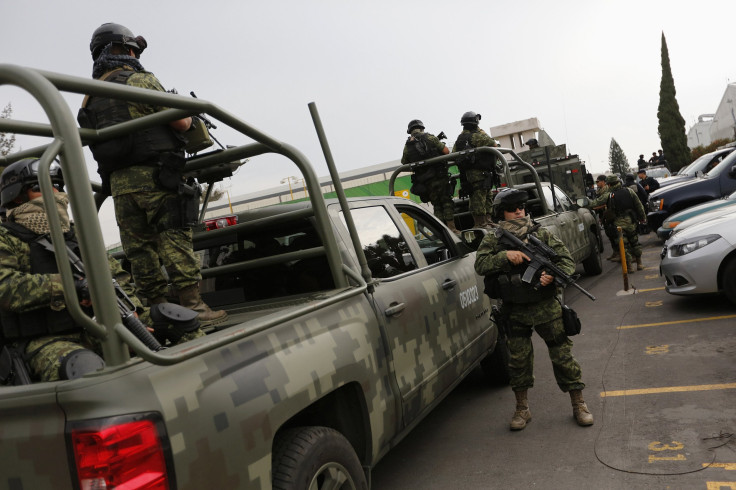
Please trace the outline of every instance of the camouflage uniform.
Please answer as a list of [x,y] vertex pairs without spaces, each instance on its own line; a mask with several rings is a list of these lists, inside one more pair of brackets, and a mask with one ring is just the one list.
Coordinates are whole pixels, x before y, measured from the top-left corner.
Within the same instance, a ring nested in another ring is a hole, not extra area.
[[[531,336],[533,331],[537,332],[547,345],[556,381],[562,391],[582,390],[585,386],[581,380],[581,369],[571,352],[573,343],[565,333],[561,317],[562,313],[560,303],[555,296],[532,303],[517,303],[507,300],[503,304],[508,323],[508,337],[507,342],[510,352],[509,366],[511,373],[510,385],[514,391],[524,391],[532,387],[534,383],[533,366],[534,360]],[[507,258],[507,253],[499,242],[499,236],[493,232],[486,235],[478,248],[475,265],[476,272],[481,275],[490,276],[510,272],[512,267]],[[568,274],[574,273],[575,265],[567,249],[561,241],[544,228],[532,229],[536,236],[558,253],[557,266]],[[499,226],[507,227],[503,220]],[[544,287],[555,288],[553,284]],[[518,237],[523,239],[524,235]]]
[[[469,209],[472,215],[478,217],[484,216],[492,214],[493,199],[492,186],[488,178],[490,171],[473,168],[464,169],[462,164],[459,167],[461,174],[470,187]],[[484,146],[488,146],[493,147],[498,146],[495,140],[481,129],[474,131],[466,130],[462,131],[458,138],[464,134],[473,133],[470,142],[472,147],[476,148]],[[457,140],[452,149],[452,152],[459,151],[457,147]],[[495,161],[495,157],[488,157],[490,158]]]
[[638,240],[638,222],[646,220],[646,214],[643,206],[636,193],[628,187],[622,187],[621,183],[609,184],[610,192],[614,192],[618,190],[622,190],[629,193],[632,199],[634,217],[631,209],[614,209],[615,217],[613,221],[614,226],[621,227],[624,246],[626,255],[627,265],[629,272],[634,270],[634,262],[640,263],[641,260],[642,250]]
[[[154,174],[158,168],[151,166],[131,166],[113,172],[110,177],[111,190],[123,248],[131,266],[133,276],[142,295],[149,299],[166,297],[169,280],[177,291],[196,285],[201,279],[199,262],[192,249],[192,229],[175,226],[171,221],[171,215],[168,210],[179,206],[179,197],[176,191],[164,190],[155,183]],[[128,78],[127,85],[161,91],[166,91],[151,72],[137,72]],[[128,105],[132,119],[164,110],[162,107],[130,102]],[[168,281],[161,269],[161,262],[166,270]]]
[[[598,214],[602,223],[605,234],[609,240],[614,254],[618,254],[619,247],[618,240],[618,232],[612,220],[605,218],[605,210],[595,210]],[[596,190],[596,198],[588,206],[588,208],[593,209],[607,204],[610,193],[610,189],[607,184]]]
[[[6,228],[0,225],[0,310],[12,314],[21,314],[46,309],[58,312],[66,310],[62,283],[59,273],[41,274],[32,273],[30,245],[13,234]],[[33,379],[44,381],[54,381],[59,379],[59,368],[64,357],[73,352],[82,349],[89,349],[101,354],[100,343],[75,324],[68,330],[35,338],[3,339],[18,344],[28,341],[25,350]],[[143,307],[134,296],[129,274],[123,270],[119,262],[109,257],[110,268],[113,276],[138,307]],[[147,313],[141,315],[142,322],[150,324],[150,318]],[[38,197],[39,203],[43,201]]]
[[[430,168],[423,170],[416,170],[415,175],[419,177],[425,172],[431,172],[430,178],[422,181],[427,187],[427,192],[426,196],[431,203],[436,217],[446,223],[454,220],[454,210],[449,180],[449,174],[447,171],[446,164],[436,164]],[[442,155],[446,145],[435,136],[429,133],[425,133],[432,155],[425,158],[429,158]],[[401,163],[404,164],[413,163],[418,160],[412,157],[412,152],[409,147],[409,141],[404,147]],[[410,133],[412,136],[418,133],[423,133],[422,128],[415,128]]]

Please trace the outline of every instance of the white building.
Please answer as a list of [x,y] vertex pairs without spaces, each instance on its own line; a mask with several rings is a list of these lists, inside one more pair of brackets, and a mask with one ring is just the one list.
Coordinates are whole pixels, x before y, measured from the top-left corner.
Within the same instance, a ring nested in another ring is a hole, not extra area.
[[716,111],[715,114],[704,114],[698,117],[698,122],[688,130],[688,147],[693,148],[700,145],[705,146],[718,139],[736,139],[736,83],[728,84]]

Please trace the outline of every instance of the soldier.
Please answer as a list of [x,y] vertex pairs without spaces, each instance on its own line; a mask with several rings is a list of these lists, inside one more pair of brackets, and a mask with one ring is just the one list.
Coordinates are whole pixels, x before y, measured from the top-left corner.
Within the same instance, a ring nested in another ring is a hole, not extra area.
[[610,242],[612,249],[612,254],[606,259],[612,261],[620,261],[619,247],[618,242],[618,232],[613,222],[613,216],[605,214],[605,207],[608,200],[608,196],[610,191],[606,183],[606,176],[602,174],[597,177],[596,182],[597,187],[596,194],[596,198],[592,200],[588,207],[596,212],[599,216],[605,233]]
[[[469,209],[473,218],[475,227],[480,228],[490,227],[492,223],[492,217],[493,195],[492,191],[495,174],[495,157],[488,154],[474,154],[458,159],[457,163],[463,184],[467,184],[470,197],[469,202]],[[497,147],[497,142],[477,126],[482,116],[471,111],[462,114],[461,121],[464,130],[458,137],[453,147],[453,152],[486,146]]]
[[648,201],[648,195],[646,191],[638,181],[637,183],[635,176],[630,173],[625,175],[625,185],[629,188],[634,191],[642,204],[642,206],[646,208]]
[[[634,191],[627,187],[623,187],[617,176],[611,174],[607,179],[609,193],[606,212],[613,217],[613,222],[616,227],[621,227],[627,263],[627,269],[630,273],[644,269],[641,258],[642,250],[638,240],[638,223],[646,221],[646,214],[641,202]],[[634,267],[634,258],[636,262],[636,267]]]
[[650,194],[660,188],[660,184],[656,179],[652,177],[648,177],[647,174],[646,169],[639,169],[638,174],[640,181],[641,185],[648,194]]
[[[11,344],[24,354],[30,368],[32,380],[49,381],[74,378],[103,367],[99,342],[76,324],[66,308],[62,284],[54,254],[40,243],[50,232],[48,220],[38,182],[38,159],[24,159],[9,165],[0,177],[0,205],[7,210],[7,221],[0,226],[0,345]],[[64,184],[61,168],[54,162],[50,168],[55,200],[67,246],[80,257],[73,226],[68,217],[68,195],[63,192]],[[168,338],[173,344],[204,336],[204,332],[192,320],[195,314],[191,312],[189,319],[179,311],[172,312],[182,321],[176,322],[168,318],[154,334],[163,343]],[[109,257],[112,276],[131,300],[143,323],[158,325],[152,321],[150,311],[135,297],[129,274],[123,270],[119,262]],[[81,305],[91,313],[91,302],[85,277],[74,281]],[[163,319],[158,308],[154,314],[158,320]]]
[[648,166],[648,162],[644,159],[644,155],[642,154],[640,154],[637,163],[638,169],[646,168]]
[[556,252],[555,263],[564,273],[574,274],[575,264],[564,244],[555,236],[532,220],[525,210],[528,194],[517,189],[504,188],[496,195],[493,208],[495,217],[499,220],[498,228],[485,236],[477,251],[475,269],[478,274],[485,276],[486,290],[490,297],[503,300],[503,321],[510,353],[509,367],[511,374],[510,384],[516,396],[516,409],[510,424],[511,430],[522,430],[531,419],[526,392],[534,385],[533,366],[532,332],[536,331],[547,345],[557,383],[562,391],[570,393],[574,417],[579,426],[593,425],[593,418],[582,397],[582,391],[585,386],[581,379],[581,367],[571,354],[573,342],[567,337],[563,326],[561,305],[557,297],[559,292],[553,283],[554,277],[543,270],[538,285],[533,286],[520,281],[530,257],[505,241],[502,229],[523,240],[532,233]]
[[[150,304],[165,303],[169,284],[161,269],[162,263],[178,297],[180,304],[198,312],[198,318],[202,325],[212,325],[223,322],[228,315],[223,310],[214,311],[200,298],[199,283],[201,278],[199,261],[193,252],[191,223],[197,220],[198,192],[184,181],[181,173],[185,162],[183,149],[186,141],[182,134],[192,126],[193,118],[187,117],[168,124],[144,129],[130,136],[90,145],[104,185],[112,194],[123,248],[130,263],[137,287]],[[138,59],[148,43],[141,36],[135,37],[130,30],[120,24],[106,23],[94,31],[90,45],[93,61],[93,78],[135,87],[164,91],[163,87],[153,74],[145,70]],[[164,107],[100,97],[87,96],[77,119],[82,127],[99,129],[161,111]]]
[[[431,202],[436,217],[443,221],[452,232],[459,235],[459,231],[456,227],[454,221],[454,213],[452,197],[454,190],[451,185],[446,163],[417,168],[412,176],[412,192],[420,197],[423,202]],[[409,122],[407,131],[408,137],[404,147],[401,163],[405,164],[417,162],[449,153],[449,148],[434,135],[423,131],[425,127],[421,120],[416,119]]]

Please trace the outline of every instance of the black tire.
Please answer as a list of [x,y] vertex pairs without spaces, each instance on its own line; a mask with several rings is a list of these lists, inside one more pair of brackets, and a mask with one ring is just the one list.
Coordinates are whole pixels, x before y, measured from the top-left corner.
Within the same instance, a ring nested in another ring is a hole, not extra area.
[[503,386],[508,385],[510,381],[510,375],[509,364],[510,352],[506,341],[506,337],[499,335],[494,351],[481,361],[481,367],[485,376],[492,385]]
[[595,236],[591,234],[590,237],[590,242],[593,248],[590,255],[582,261],[583,267],[587,275],[600,275],[603,270],[603,265],[601,255],[601,250],[598,245],[598,241]]
[[324,488],[330,488],[346,490],[368,490],[367,481],[360,462],[353,448],[346,438],[336,430],[330,428],[313,426],[288,429],[277,434],[274,444],[272,467],[272,480],[273,488],[279,490],[318,490]]
[[732,257],[725,266],[722,277],[722,286],[723,292],[726,297],[732,304],[736,304],[736,257]]

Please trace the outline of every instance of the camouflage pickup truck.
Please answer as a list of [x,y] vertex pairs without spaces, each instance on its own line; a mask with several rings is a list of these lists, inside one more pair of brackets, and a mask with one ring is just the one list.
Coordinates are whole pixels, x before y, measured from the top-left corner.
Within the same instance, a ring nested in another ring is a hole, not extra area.
[[[552,232],[563,241],[577,264],[581,264],[587,275],[598,275],[602,273],[603,267],[601,256],[603,245],[600,226],[596,215],[591,211],[581,206],[555,183],[542,181],[538,168],[524,161],[511,149],[487,147],[481,147],[470,150],[434,157],[425,161],[402,165],[392,173],[389,183],[389,193],[393,194],[395,179],[403,172],[411,172],[418,166],[454,161],[466,153],[491,153],[496,157],[499,186],[523,189],[529,194],[528,210],[535,221]],[[464,230],[473,227],[473,220],[468,210],[468,199],[455,199],[455,224],[458,229]],[[569,172],[576,177],[568,177],[567,182],[570,187],[580,189],[580,193],[584,193],[582,174]],[[559,174],[565,174],[570,167],[579,168],[577,159],[565,160],[565,166],[556,168]],[[460,175],[452,175],[453,179],[458,180]],[[510,161],[506,159],[505,155],[511,155]]]
[[[101,340],[106,367],[74,380],[0,387],[0,489],[172,488],[199,490],[205,488],[369,488],[371,468],[472,370],[481,364],[499,381],[507,380],[505,345],[497,344],[498,330],[490,318],[490,303],[473,268],[475,254],[422,207],[402,198],[361,198],[347,201],[337,178],[338,200],[324,201],[313,168],[298,150],[267,135],[208,101],[0,64],[0,83],[14,85],[35,96],[47,114],[49,123],[0,120],[0,131],[49,137],[47,144],[6,156],[0,165],[32,156],[41,158],[39,176],[43,195],[51,194],[50,163],[59,156],[67,184],[83,260],[87,265],[95,318],[70,308],[76,321]],[[201,338],[154,353],[121,324],[96,211],[105,196],[92,193],[84,162],[83,145],[201,112],[251,139],[242,145],[198,155],[187,162],[186,172],[209,184],[230,174],[244,159],[271,152],[286,156],[302,171],[311,202],[269,207],[242,214],[228,226],[198,233],[195,246],[203,261],[203,285],[209,303],[228,310],[229,321]],[[98,131],[79,129],[60,91],[118,96],[171,109]],[[68,262],[59,261],[67,305],[78,303]],[[58,256],[65,244],[57,215],[50,215],[51,237]],[[337,175],[315,106],[309,106],[333,176]]]

